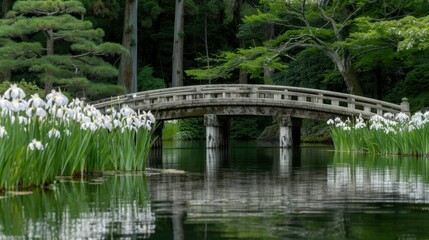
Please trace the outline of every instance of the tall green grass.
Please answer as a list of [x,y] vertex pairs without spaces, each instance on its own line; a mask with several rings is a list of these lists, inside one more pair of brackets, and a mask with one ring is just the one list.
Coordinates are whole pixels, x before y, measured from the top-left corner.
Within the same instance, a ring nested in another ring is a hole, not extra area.
[[175,140],[187,140],[192,139],[192,138],[191,134],[187,131],[185,131],[181,130],[179,122],[177,120],[173,120],[171,121],[166,121],[164,122],[164,126],[162,132],[162,136],[163,140],[170,140],[168,141]]
[[415,155],[429,155],[429,112],[423,113],[419,112],[410,117],[402,113],[395,115],[387,113],[382,116],[378,115],[373,116],[369,121],[365,121],[360,117],[353,120],[348,119],[344,121],[339,118],[327,120],[331,128],[331,134],[336,150],[347,151],[364,151],[374,153],[394,154]]
[[45,185],[53,182],[57,176],[85,175],[106,170],[141,171],[145,169],[146,159],[152,144],[152,126],[155,120],[152,114],[144,112],[140,115],[125,105],[119,112],[112,108],[105,116],[92,106],[86,105],[77,98],[70,103],[62,93],[54,91],[47,95],[46,101],[33,94],[30,99],[25,100],[25,93],[14,84],[0,98],[0,189],[11,189],[26,188]]

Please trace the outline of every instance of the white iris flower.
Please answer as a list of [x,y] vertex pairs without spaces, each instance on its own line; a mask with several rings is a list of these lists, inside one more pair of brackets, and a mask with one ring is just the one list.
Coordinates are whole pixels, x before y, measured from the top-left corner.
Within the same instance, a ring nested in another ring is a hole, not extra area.
[[44,148],[43,144],[39,141],[38,141],[35,139],[33,139],[28,146],[31,151],[37,150],[41,151],[45,149]]

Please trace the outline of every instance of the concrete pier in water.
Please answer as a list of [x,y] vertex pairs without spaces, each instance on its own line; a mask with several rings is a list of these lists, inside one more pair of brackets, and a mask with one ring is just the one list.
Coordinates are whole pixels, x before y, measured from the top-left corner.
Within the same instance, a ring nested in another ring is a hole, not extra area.
[[217,148],[223,148],[228,146],[229,135],[230,125],[230,120],[228,117],[224,117],[213,114],[205,114],[204,117],[204,124],[206,127],[206,148],[210,149]]

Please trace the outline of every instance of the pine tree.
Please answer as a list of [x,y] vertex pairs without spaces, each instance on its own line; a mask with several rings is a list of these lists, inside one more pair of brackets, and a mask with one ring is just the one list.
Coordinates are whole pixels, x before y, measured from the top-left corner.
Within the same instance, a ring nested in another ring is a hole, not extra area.
[[114,82],[119,71],[102,58],[111,55],[116,55],[126,51],[121,45],[102,41],[104,34],[102,29],[93,29],[91,22],[83,20],[85,9],[80,1],[72,0],[17,0],[5,19],[0,20],[0,72],[9,71],[27,71],[35,73],[38,79],[44,83],[45,92],[49,92],[54,86],[80,91],[80,96],[100,94],[100,89],[114,91],[123,91],[116,86],[107,87],[106,79]]

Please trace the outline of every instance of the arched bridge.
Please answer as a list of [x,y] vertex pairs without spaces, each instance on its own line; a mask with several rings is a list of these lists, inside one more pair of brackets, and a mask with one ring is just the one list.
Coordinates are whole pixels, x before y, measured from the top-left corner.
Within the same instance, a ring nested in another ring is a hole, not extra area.
[[396,113],[400,112],[409,113],[409,105],[405,98],[401,104],[395,104],[378,100],[354,95],[322,90],[285,86],[225,84],[226,85],[202,85],[179,87],[148,91],[123,95],[115,98],[100,100],[91,104],[102,111],[112,107],[127,105],[135,110],[151,111],[158,120],[166,120],[190,117],[205,116],[205,125],[217,127],[225,124],[216,116],[249,115],[276,116],[286,118],[279,124],[284,127],[292,127],[296,121],[293,120],[303,118],[324,120],[336,116],[361,116],[367,119],[376,114],[380,115],[386,112]]
[[388,112],[396,113],[401,112],[409,112],[409,105],[405,101],[400,105],[369,98],[348,94],[314,89],[285,86],[227,84],[229,85],[203,85],[168,88],[123,95],[115,98],[105,99],[92,103],[97,109],[104,110],[111,107],[125,104],[136,110],[152,111],[158,120],[165,120],[189,117],[202,116],[206,114],[227,115],[255,115],[278,116],[288,115],[294,117],[316,119],[326,119],[332,116],[357,116],[361,114],[363,118],[369,118],[373,115]]

